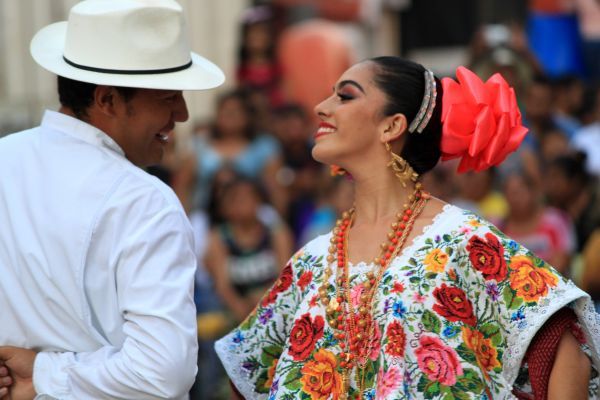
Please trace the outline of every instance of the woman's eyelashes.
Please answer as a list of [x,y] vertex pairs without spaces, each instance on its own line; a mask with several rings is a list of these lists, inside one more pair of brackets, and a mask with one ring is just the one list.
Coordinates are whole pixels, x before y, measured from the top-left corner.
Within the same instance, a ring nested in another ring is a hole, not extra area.
[[352,100],[354,97],[351,95],[343,93],[338,92],[337,95],[339,99],[343,102],[345,101]]

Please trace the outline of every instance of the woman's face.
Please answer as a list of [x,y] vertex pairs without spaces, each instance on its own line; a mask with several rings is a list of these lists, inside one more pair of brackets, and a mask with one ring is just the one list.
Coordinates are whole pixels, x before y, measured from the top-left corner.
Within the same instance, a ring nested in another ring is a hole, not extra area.
[[354,160],[359,160],[363,163],[376,156],[380,158],[380,152],[383,146],[379,138],[379,133],[383,128],[385,121],[382,111],[386,103],[386,95],[374,84],[374,64],[370,62],[363,62],[348,69],[339,79],[335,85],[332,95],[316,106],[315,111],[321,120],[320,126],[314,136],[315,142],[312,152],[313,157],[318,161],[327,164],[335,164],[344,167],[355,164]]

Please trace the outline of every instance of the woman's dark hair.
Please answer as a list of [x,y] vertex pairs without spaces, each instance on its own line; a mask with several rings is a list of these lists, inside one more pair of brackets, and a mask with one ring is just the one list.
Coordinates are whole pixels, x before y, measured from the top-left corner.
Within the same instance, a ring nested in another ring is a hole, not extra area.
[[[383,111],[386,117],[400,112],[406,116],[408,124],[412,122],[419,110],[424,96],[425,88],[425,68],[421,65],[398,57],[384,56],[368,60],[376,65],[374,81],[378,88],[386,94],[388,102]],[[435,78],[437,90],[436,104],[430,121],[422,132],[407,133],[404,146],[400,155],[405,159],[418,174],[422,174],[432,169],[439,161],[441,154],[440,146],[442,131],[441,116],[443,91],[439,79]]]
[[[92,105],[95,90],[98,85],[90,83],[73,80],[62,76],[58,76],[57,83],[60,104],[72,110],[75,115],[78,119],[83,119],[88,116],[87,113],[87,109]],[[134,96],[137,91],[137,88],[121,87],[115,86],[115,88],[127,103]]]

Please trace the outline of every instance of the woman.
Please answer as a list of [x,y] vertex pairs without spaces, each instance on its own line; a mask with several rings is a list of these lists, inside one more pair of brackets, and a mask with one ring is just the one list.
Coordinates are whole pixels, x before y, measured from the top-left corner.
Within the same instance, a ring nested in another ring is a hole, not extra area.
[[514,173],[505,178],[503,188],[509,207],[509,212],[505,219],[501,220],[498,226],[504,233],[520,243],[539,257],[550,264],[563,275],[569,275],[569,268],[572,256],[575,252],[576,241],[574,228],[567,214],[553,207],[546,206],[542,201],[541,194],[537,191],[538,186],[533,179],[525,174]]
[[[341,166],[355,181],[355,207],[342,216],[332,233],[314,239],[294,255],[277,282],[240,326],[215,345],[235,387],[244,398],[381,399],[491,399],[526,398],[535,390],[537,398],[562,399],[587,398],[591,372],[590,361],[581,347],[589,347],[597,362],[599,326],[588,296],[490,224],[475,215],[430,197],[420,187],[417,177],[432,168],[439,160],[460,157],[459,172],[498,164],[518,146],[526,131],[521,125],[514,94],[498,74],[484,84],[464,67],[457,70],[460,83],[445,79],[443,85],[421,66],[395,57],[379,57],[353,66],[340,77],[332,95],[315,108],[322,121],[312,155],[323,163]],[[586,334],[580,334],[577,319]]]

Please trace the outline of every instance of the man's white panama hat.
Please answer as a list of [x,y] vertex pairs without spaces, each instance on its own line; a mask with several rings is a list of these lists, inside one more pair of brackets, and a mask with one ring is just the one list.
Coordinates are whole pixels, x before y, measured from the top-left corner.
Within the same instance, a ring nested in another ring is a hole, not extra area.
[[40,30],[31,41],[30,50],[35,61],[44,68],[58,75],[75,80],[101,85],[156,89],[181,90],[202,90],[216,87],[224,83],[224,74],[215,64],[195,53],[191,52],[181,6],[173,0],[83,0],[71,9],[68,20],[52,24]]

